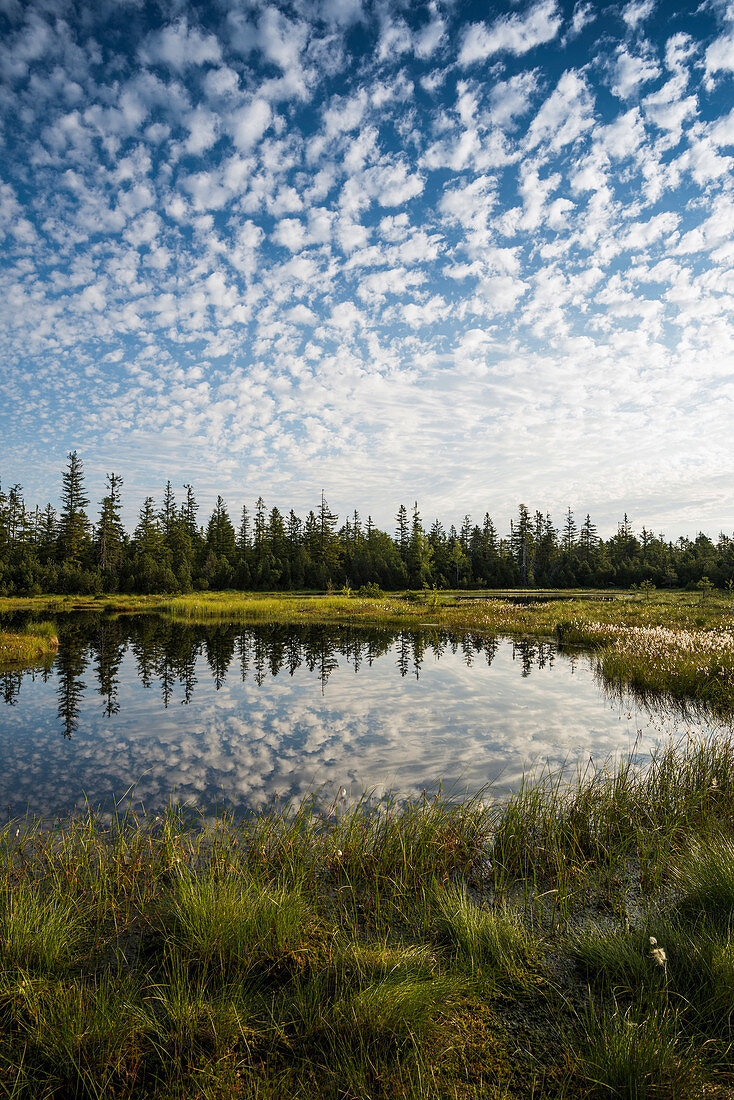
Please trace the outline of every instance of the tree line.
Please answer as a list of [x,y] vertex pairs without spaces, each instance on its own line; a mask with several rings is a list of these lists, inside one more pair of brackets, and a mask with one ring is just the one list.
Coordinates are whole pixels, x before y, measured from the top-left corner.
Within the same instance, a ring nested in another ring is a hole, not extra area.
[[467,514],[458,529],[436,519],[427,527],[416,502],[411,510],[400,504],[393,533],[384,531],[355,511],[340,523],[324,496],[305,518],[266,506],[262,498],[233,519],[221,495],[208,519],[202,525],[194,489],[187,483],[178,498],[169,480],[158,503],[150,495],[143,501],[134,531],[126,531],[121,520],[123,479],[116,473],[107,474],[105,493],[92,516],[81,457],[71,451],[61,481],[60,509],[27,507],[20,484],[0,492],[0,595],[30,595],[43,593],[175,593],[209,589],[282,590],[345,588],[367,592],[410,588],[601,587],[648,583],[661,587],[697,587],[706,578],[720,588],[734,585],[734,538],[721,532],[716,542],[704,534],[670,541],[644,527],[636,533],[626,514],[614,535],[603,540],[588,514],[580,524],[569,507],[560,527],[547,512],[531,511],[521,503],[507,533],[500,535],[488,512],[478,524]]

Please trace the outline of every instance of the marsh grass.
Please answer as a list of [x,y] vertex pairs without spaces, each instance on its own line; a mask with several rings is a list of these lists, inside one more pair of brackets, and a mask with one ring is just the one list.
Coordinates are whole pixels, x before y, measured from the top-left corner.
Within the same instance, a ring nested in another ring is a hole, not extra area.
[[9,665],[27,665],[51,659],[58,648],[58,641],[55,624],[49,621],[41,621],[27,625],[23,630],[0,630],[0,666]]
[[577,1070],[595,1095],[620,1100],[679,1100],[684,1097],[701,1096],[702,1075],[693,1055],[679,1036],[679,1027],[675,1015],[657,1008],[648,1008],[635,1005],[624,1008],[614,1000],[603,1009],[598,1009],[590,1002],[587,1010]]
[[[508,800],[435,798],[403,803],[363,803],[319,815],[314,803],[194,826],[173,809],[158,819],[126,817],[105,825],[91,814],[49,831],[38,823],[10,824],[0,833],[0,1095],[21,1097],[320,1096],[332,1097],[597,1096],[665,1097],[702,1095],[703,1081],[723,1090],[733,1084],[734,951],[730,943],[734,907],[734,794],[731,739],[669,747],[643,769],[627,761],[570,776],[541,776]],[[650,936],[667,952],[663,969],[651,954]]]

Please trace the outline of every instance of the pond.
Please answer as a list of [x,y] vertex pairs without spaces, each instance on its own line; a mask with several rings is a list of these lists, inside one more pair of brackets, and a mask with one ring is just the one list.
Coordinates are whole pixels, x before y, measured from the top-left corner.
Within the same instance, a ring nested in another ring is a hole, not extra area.
[[191,625],[148,614],[116,618],[81,614],[59,619],[59,653],[49,669],[0,674],[0,813],[55,816],[89,805],[107,811],[120,799],[153,813],[174,800],[208,814],[225,807],[239,814],[277,799],[300,799],[319,788],[325,801],[345,786],[348,799],[391,791],[414,797],[443,784],[443,791],[459,798],[492,785],[502,792],[517,786],[529,768],[567,764],[582,767],[632,749],[644,754],[660,741],[690,732],[690,721],[669,709],[642,704],[632,696],[609,694],[595,676],[589,655],[560,649],[551,641],[456,636],[428,624],[418,632],[356,627]]

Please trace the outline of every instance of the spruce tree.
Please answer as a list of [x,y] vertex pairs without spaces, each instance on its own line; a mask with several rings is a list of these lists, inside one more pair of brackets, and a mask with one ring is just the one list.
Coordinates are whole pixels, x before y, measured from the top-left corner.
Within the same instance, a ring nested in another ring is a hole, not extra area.
[[112,472],[106,477],[108,491],[100,503],[101,507],[96,535],[97,555],[100,568],[103,573],[115,573],[119,568],[124,538],[124,533],[120,516],[121,505],[120,490],[123,483],[122,477]]
[[171,542],[177,518],[177,512],[174,493],[171,484],[170,480],[168,480],[165,487],[163,500],[159,516],[160,528],[166,545],[169,546]]
[[58,555],[60,563],[76,567],[81,566],[87,554],[90,543],[89,530],[90,526],[86,511],[89,501],[85,493],[83,467],[82,460],[78,457],[77,451],[69,452],[67,468],[62,477],[61,509],[59,518]]
[[396,517],[396,537],[395,541],[403,561],[406,561],[407,557],[409,533],[408,522],[408,514],[405,506],[400,504]]

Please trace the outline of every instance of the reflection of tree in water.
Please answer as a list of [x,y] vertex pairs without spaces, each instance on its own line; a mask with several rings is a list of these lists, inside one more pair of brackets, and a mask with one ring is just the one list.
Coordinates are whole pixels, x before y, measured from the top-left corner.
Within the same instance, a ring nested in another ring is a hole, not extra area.
[[64,737],[70,739],[78,727],[78,720],[81,702],[86,685],[81,678],[87,666],[88,636],[73,623],[59,628],[59,647],[55,666],[58,680],[57,695],[58,703],[57,714],[62,724]]
[[207,633],[204,644],[206,659],[214,679],[216,690],[220,690],[226,681],[226,676],[233,658],[234,657],[238,628],[234,626],[224,626],[218,625],[211,628]]
[[238,636],[236,642],[235,649],[239,662],[240,667],[241,679],[245,681],[250,670],[251,658],[251,637],[249,633],[243,633]]
[[152,687],[153,680],[160,663],[160,650],[161,646],[160,637],[162,621],[153,616],[142,615],[137,617],[138,621],[131,620],[131,631],[132,637],[131,648],[136,660],[138,678],[145,688]]
[[410,665],[410,642],[407,633],[400,633],[396,643],[396,663],[402,677],[407,675]]
[[[285,669],[292,677],[300,667],[316,675],[324,691],[333,672],[342,664],[357,672],[392,651],[401,676],[420,677],[428,652],[437,660],[448,651],[461,655],[469,667],[480,656],[491,666],[501,640],[472,634],[461,636],[439,629],[394,632],[377,627],[263,624],[255,625],[182,623],[149,614],[113,619],[84,614],[66,617],[60,633],[57,663],[59,712],[66,737],[76,730],[83,687],[81,679],[88,653],[93,657],[99,694],[105,699],[104,714],[112,717],[119,709],[118,694],[121,663],[128,644],[134,657],[139,680],[146,688],[158,684],[166,707],[181,689],[183,705],[192,700],[197,680],[197,661],[203,652],[217,690],[223,685],[236,656],[242,680],[251,679],[259,686]],[[512,642],[512,658],[521,662],[523,676],[553,663],[555,648],[553,643],[528,639]],[[5,704],[14,704],[24,674],[16,670],[0,677],[0,687]]]
[[11,670],[4,673],[0,677],[0,689],[3,701],[6,705],[11,706],[15,705],[25,673],[21,670]]
[[520,659],[522,666],[522,677],[529,676],[534,666],[540,669],[553,667],[556,650],[555,643],[526,639],[512,641],[512,660]]
[[103,712],[109,717],[119,711],[118,691],[119,687],[119,671],[125,650],[125,642],[121,635],[119,623],[115,620],[102,620],[91,646],[93,652],[98,685],[98,691],[104,700]]
[[167,645],[167,655],[173,675],[183,688],[182,704],[187,704],[191,701],[197,680],[196,671],[196,662],[202,647],[199,638],[192,638],[190,629],[177,623],[172,623],[169,638]]

